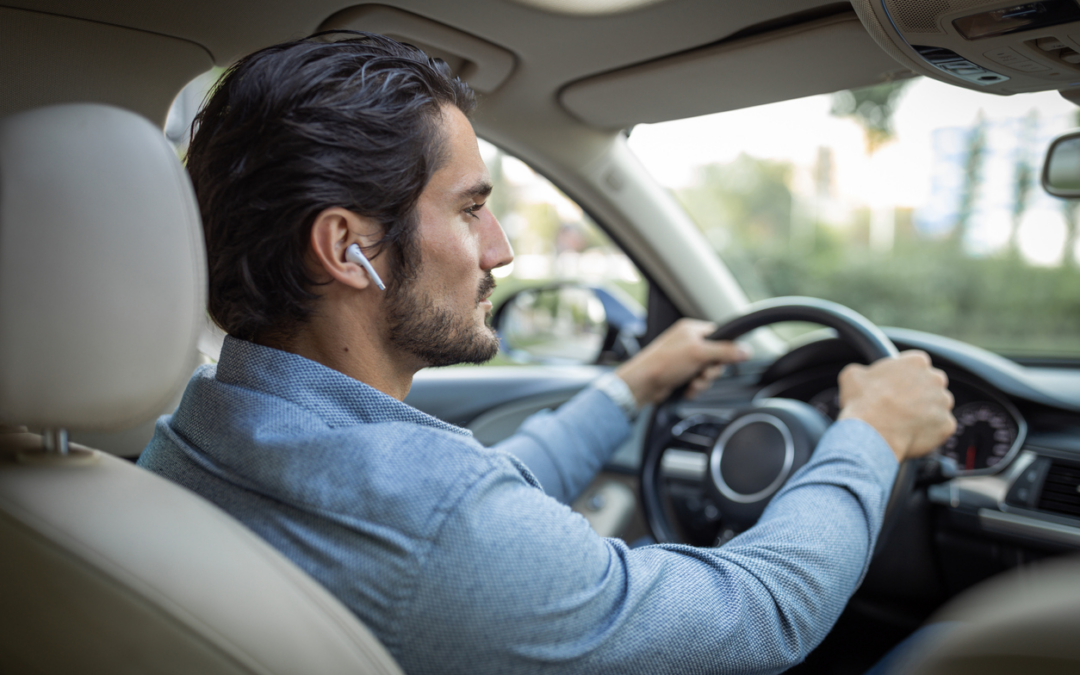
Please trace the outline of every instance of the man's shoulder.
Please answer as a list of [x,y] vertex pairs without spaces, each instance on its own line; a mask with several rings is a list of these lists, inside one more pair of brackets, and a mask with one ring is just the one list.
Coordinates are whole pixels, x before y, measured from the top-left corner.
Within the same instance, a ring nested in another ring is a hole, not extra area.
[[453,428],[392,419],[333,426],[318,414],[292,401],[215,381],[212,366],[197,371],[177,412],[160,423],[145,464],[163,473],[183,471],[189,488],[199,475],[205,475],[207,484],[224,482],[307,511],[359,513],[370,510],[403,515],[441,509],[477,479],[492,472],[504,472],[509,479],[532,485],[531,473],[507,453],[481,445],[470,435]]
[[500,473],[513,480],[532,486],[532,475],[515,459],[503,451],[485,447],[470,436],[464,436],[447,431],[406,422],[395,421],[360,425],[319,435],[326,448],[340,448],[341,460],[335,460],[348,485],[362,486],[372,494],[391,501],[431,502],[432,506],[452,503],[464,491],[485,475]]

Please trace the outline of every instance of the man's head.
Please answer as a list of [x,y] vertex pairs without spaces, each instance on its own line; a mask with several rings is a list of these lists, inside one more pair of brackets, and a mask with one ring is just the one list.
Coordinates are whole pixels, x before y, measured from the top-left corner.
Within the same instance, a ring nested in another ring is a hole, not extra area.
[[[337,211],[360,219],[365,239],[357,239],[368,257],[387,267],[386,333],[430,365],[463,360],[483,360],[493,355],[493,336],[464,326],[457,313],[439,307],[440,288],[425,288],[417,282],[424,257],[420,240],[421,198],[435,174],[451,160],[455,147],[454,135],[475,105],[473,93],[443,62],[381,36],[361,34],[333,42],[304,40],[271,47],[246,57],[230,68],[197,119],[187,162],[204,222],[209,262],[210,315],[228,333],[247,340],[286,341],[319,310],[320,286],[334,281],[311,267],[312,229],[321,215]],[[489,276],[481,275],[472,293],[486,295]],[[446,352],[446,342],[469,348]],[[483,188],[472,197],[487,196]],[[428,338],[441,336],[434,346]]]

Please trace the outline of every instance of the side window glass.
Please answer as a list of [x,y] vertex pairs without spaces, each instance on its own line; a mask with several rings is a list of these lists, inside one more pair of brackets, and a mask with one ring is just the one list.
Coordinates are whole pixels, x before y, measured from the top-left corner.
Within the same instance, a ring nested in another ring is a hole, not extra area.
[[[514,263],[493,271],[498,283],[491,299],[496,308],[523,289],[549,287],[555,284],[573,283],[607,292],[643,314],[647,302],[648,284],[634,264],[581,207],[545,178],[519,159],[480,139],[480,151],[490,172],[494,190],[487,204],[501,224],[514,250]],[[505,365],[514,362],[501,352],[492,365]]]

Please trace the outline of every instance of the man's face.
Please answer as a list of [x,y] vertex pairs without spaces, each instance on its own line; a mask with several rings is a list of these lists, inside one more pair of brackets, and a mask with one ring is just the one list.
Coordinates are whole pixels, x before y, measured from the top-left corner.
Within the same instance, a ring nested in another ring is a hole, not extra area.
[[410,283],[392,285],[385,299],[390,341],[430,366],[443,366],[462,362],[481,363],[492,358],[498,351],[498,336],[486,323],[492,307],[488,297],[496,284],[490,270],[511,263],[513,256],[510,245],[499,223],[484,204],[491,191],[490,177],[480,154],[475,134],[468,120],[455,106],[445,106],[441,120],[446,156],[446,162],[433,176],[421,195],[417,206],[418,224],[417,237],[420,259],[417,278]]

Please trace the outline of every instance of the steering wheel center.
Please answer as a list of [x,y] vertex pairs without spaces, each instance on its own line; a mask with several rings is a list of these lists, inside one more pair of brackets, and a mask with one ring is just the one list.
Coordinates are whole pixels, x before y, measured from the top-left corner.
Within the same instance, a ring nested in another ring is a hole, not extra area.
[[768,499],[782,486],[789,476],[795,461],[795,446],[791,431],[783,420],[769,413],[762,412],[742,416],[728,425],[717,441],[710,455],[710,472],[714,486],[725,499],[742,504],[750,504]]

